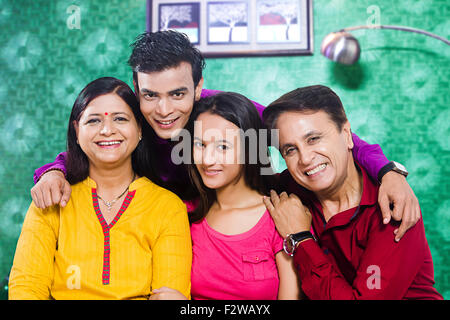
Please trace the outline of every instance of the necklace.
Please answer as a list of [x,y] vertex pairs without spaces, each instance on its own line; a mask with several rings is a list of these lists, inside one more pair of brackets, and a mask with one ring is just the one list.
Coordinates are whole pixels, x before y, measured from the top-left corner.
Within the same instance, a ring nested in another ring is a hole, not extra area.
[[110,201],[104,200],[101,196],[97,194],[98,199],[100,199],[106,206],[108,211],[110,211],[111,210],[113,205],[129,190],[129,187],[134,180],[136,175],[135,172],[132,180],[125,190],[117,197],[114,199]]

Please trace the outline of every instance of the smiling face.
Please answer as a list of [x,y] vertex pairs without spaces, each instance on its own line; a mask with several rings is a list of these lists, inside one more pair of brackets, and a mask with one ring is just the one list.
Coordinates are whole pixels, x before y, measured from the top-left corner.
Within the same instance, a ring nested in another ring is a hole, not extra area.
[[90,164],[98,167],[102,167],[114,165],[119,165],[127,161],[131,161],[131,155],[137,146],[141,135],[141,130],[130,107],[117,94],[112,93],[98,96],[90,102],[82,113],[79,121],[74,123],[77,135],[78,142],[81,148],[88,158]]
[[296,182],[307,189],[316,193],[322,193],[326,194],[332,192],[340,187],[347,176],[347,170],[353,161],[351,150],[353,148],[353,144],[350,127],[348,121],[343,125],[342,130],[339,130],[336,125],[324,111],[318,111],[313,113],[287,112],[281,114],[277,121],[276,126],[279,131],[279,138],[280,152],[285,160],[290,173]]
[[239,178],[244,179],[240,175],[243,169],[243,165],[240,160],[241,151],[240,134],[239,128],[234,124],[217,115],[206,112],[200,115],[195,122],[194,131],[193,156],[196,167],[204,183],[208,188],[216,190],[237,182]]
[[194,89],[194,84],[191,65],[186,62],[182,62],[176,67],[158,72],[145,73],[139,72],[137,77],[138,81],[140,107],[144,117],[160,138],[169,139],[187,124],[195,101],[200,99],[203,82],[202,78]]

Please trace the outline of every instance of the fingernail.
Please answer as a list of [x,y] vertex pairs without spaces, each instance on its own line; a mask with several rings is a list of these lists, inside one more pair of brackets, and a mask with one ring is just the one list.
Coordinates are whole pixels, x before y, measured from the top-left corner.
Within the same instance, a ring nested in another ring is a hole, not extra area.
[[394,234],[397,234],[398,233],[398,229],[395,229],[394,232]]
[[400,238],[395,238],[395,241],[398,242],[400,241]]
[[389,218],[385,218],[383,221],[384,224],[387,224],[389,222]]
[[66,202],[64,201],[62,201],[61,204],[62,207],[65,207],[66,206]]

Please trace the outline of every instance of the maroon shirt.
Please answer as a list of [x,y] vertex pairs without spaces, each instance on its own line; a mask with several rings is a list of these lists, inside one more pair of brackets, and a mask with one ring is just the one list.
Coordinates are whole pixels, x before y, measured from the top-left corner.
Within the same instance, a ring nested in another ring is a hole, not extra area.
[[433,286],[434,278],[432,258],[425,235],[422,217],[396,244],[393,232],[398,226],[397,221],[383,225],[381,210],[378,204],[378,187],[368,176],[363,169],[363,191],[359,207],[346,210],[335,215],[326,222],[319,202],[314,194],[299,186],[286,171],[281,179],[288,192],[298,194],[309,208],[312,215],[312,228],[319,242],[310,239],[301,242],[294,253],[294,261],[300,275],[303,291],[309,299],[343,299],[347,300],[360,299],[444,299]]

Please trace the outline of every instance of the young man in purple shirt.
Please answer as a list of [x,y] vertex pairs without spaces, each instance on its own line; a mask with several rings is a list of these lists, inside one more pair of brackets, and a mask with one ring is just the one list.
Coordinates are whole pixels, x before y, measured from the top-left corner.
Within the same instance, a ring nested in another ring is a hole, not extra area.
[[[201,53],[191,44],[186,36],[173,30],[151,33],[143,33],[135,40],[129,62],[133,72],[133,83],[140,102],[141,110],[149,126],[143,126],[144,133],[154,137],[152,145],[146,147],[154,153],[153,162],[148,164],[156,183],[174,192],[184,200],[193,200],[196,196],[184,165],[175,165],[171,158],[172,149],[175,144],[171,139],[186,125],[195,102],[204,97],[215,94],[214,90],[202,90],[203,83],[202,70],[205,64]],[[370,174],[374,178],[378,178],[381,184],[379,200],[385,224],[392,218],[403,221],[396,236],[399,240],[406,231],[420,219],[420,213],[417,199],[403,176],[391,170],[391,165],[378,145],[369,145],[353,134],[355,144],[354,153],[355,157]],[[37,169],[34,176],[35,185],[30,192],[37,207],[43,208],[56,204],[65,205],[70,197],[71,189],[65,178],[65,153],[60,153],[54,162]],[[254,103],[260,114],[265,107]],[[389,207],[394,204],[393,210]]]
[[[282,96],[267,107],[263,114],[269,128],[279,129],[279,148],[289,170],[281,177],[281,183],[288,190],[279,195],[272,189],[270,198],[265,196],[264,201],[275,222],[278,231],[285,239],[285,252],[293,256],[303,291],[308,298],[320,300],[329,299],[349,300],[360,299],[443,299],[434,287],[433,263],[426,238],[422,219],[407,232],[400,243],[395,243],[390,236],[397,226],[394,222],[385,225],[381,223],[381,210],[378,204],[379,185],[368,176],[366,169],[355,160],[352,153],[354,146],[350,125],[339,97],[329,88],[322,86],[312,86],[297,89]],[[310,232],[311,226],[315,236]]]

